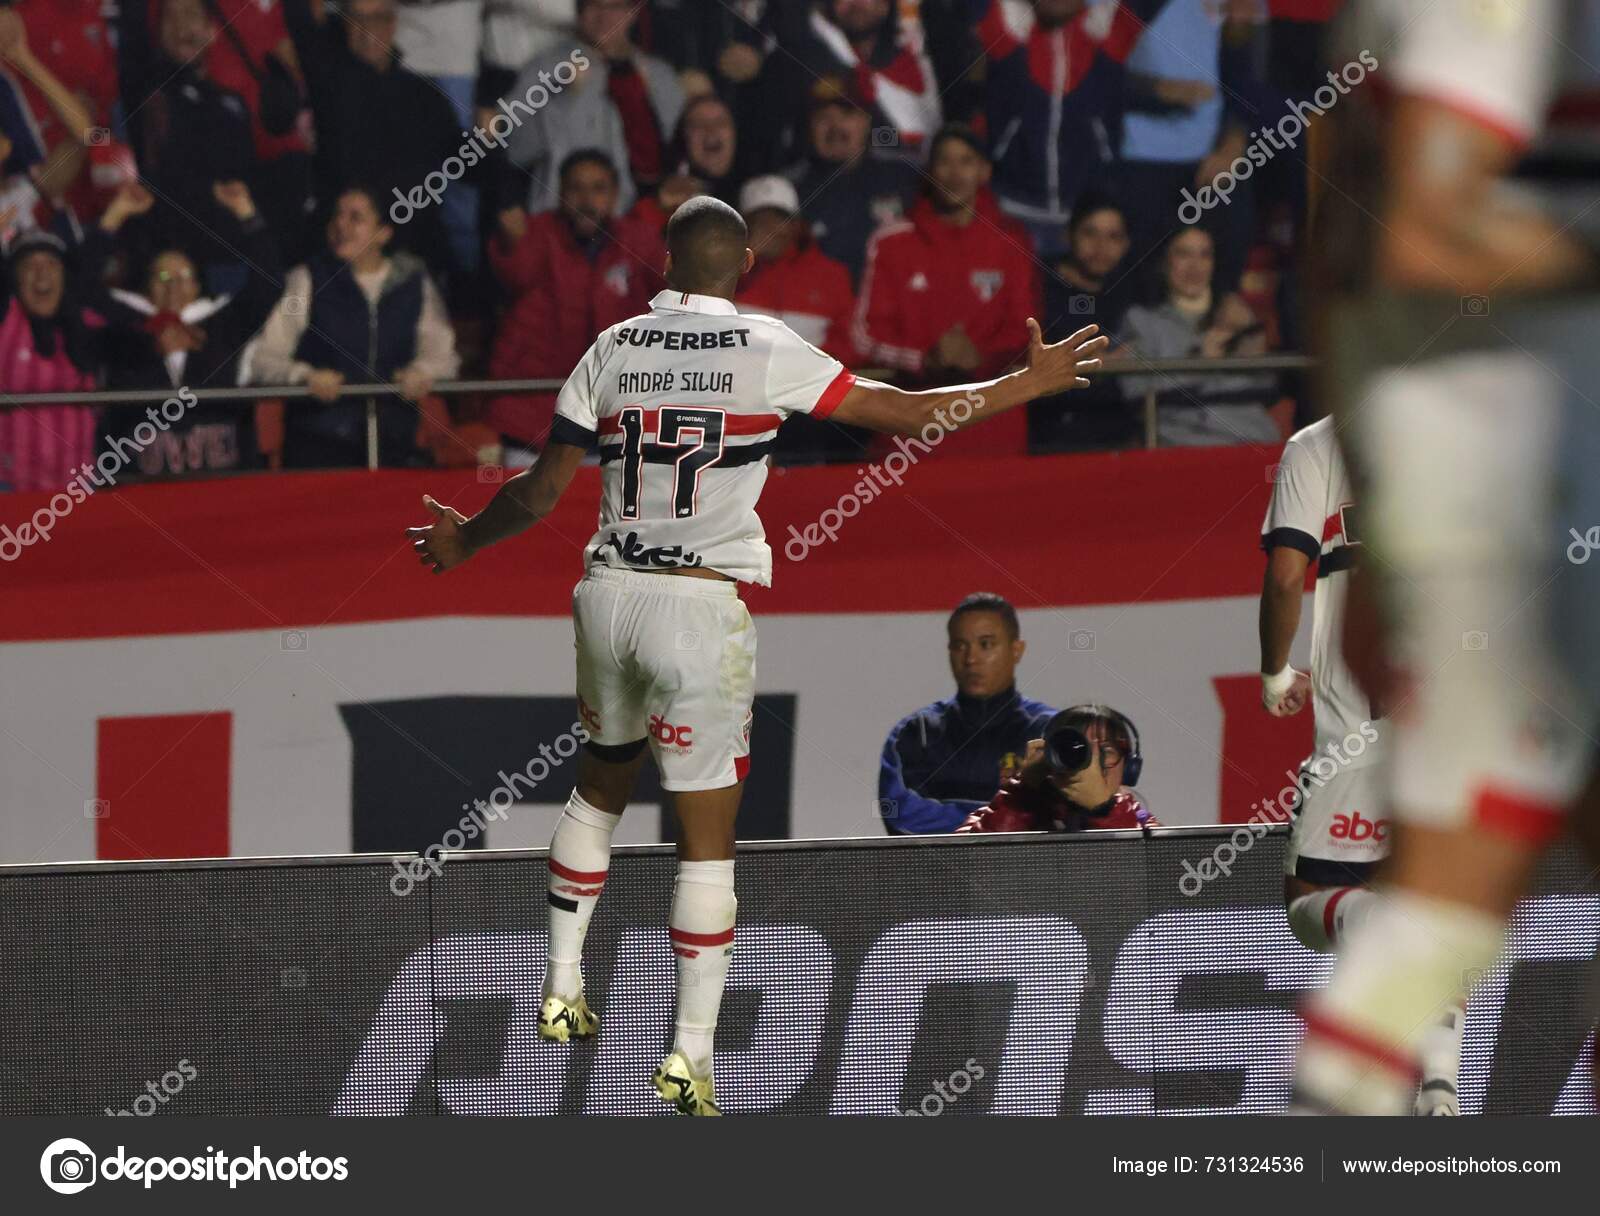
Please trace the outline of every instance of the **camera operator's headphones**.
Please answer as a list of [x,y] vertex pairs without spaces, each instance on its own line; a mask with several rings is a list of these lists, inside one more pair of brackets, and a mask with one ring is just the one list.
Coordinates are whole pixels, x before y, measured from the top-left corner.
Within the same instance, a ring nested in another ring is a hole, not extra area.
[[1123,735],[1120,744],[1124,753],[1124,769],[1123,784],[1130,786],[1136,785],[1142,772],[1142,752],[1139,734],[1131,719],[1121,712],[1103,704],[1085,703],[1060,711],[1047,725],[1045,731],[1046,755],[1053,767],[1062,767],[1052,738],[1062,729],[1077,730],[1077,723],[1089,720],[1106,722]]

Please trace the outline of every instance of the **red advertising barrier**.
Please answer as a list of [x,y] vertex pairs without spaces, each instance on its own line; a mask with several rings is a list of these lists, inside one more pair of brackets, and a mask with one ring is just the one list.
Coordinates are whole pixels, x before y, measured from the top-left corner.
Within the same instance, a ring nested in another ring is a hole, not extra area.
[[[496,488],[471,471],[380,471],[245,477],[201,483],[135,486],[75,502],[66,495],[0,495],[0,642],[308,626],[448,615],[565,615],[599,503],[599,470],[585,468],[554,513],[530,534],[492,550],[445,578],[423,573],[403,531],[425,521],[424,492],[471,514]],[[774,588],[749,591],[753,613],[897,612],[944,609],[979,585],[1028,607],[1151,602],[1254,594],[1261,578],[1255,539],[1269,498],[1276,449],[1241,447],[1052,457],[930,460],[904,470],[900,487],[860,489],[855,467],[774,469],[761,504],[775,561]],[[836,539],[818,530],[826,511]]]

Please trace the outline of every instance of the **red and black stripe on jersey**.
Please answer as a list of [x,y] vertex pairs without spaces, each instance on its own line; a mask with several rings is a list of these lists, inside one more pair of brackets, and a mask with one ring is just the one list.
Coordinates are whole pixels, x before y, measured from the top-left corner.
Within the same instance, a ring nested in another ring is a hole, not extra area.
[[[778,414],[739,414],[712,407],[662,407],[655,409],[637,410],[640,432],[639,455],[645,464],[672,465],[684,459],[685,447],[677,438],[682,432],[700,433],[719,454],[709,467],[731,468],[757,462],[769,454],[782,419]],[[601,464],[608,464],[622,458],[628,446],[623,416],[625,410],[601,420],[598,438]]]
[[1321,579],[1354,568],[1362,541],[1357,506],[1347,502],[1325,520],[1323,534],[1320,540],[1296,528],[1280,527],[1263,534],[1261,548],[1268,552],[1277,547],[1286,547],[1299,551],[1318,566],[1317,577]]

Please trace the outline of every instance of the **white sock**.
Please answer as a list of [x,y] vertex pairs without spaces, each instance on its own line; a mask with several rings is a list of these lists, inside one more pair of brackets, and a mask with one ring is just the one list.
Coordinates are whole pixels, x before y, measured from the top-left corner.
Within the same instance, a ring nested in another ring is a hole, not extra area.
[[549,946],[547,970],[543,988],[544,994],[576,999],[582,992],[581,958],[584,939],[608,869],[612,835],[622,816],[606,813],[586,801],[574,790],[552,837],[549,860]]
[[1480,910],[1409,893],[1391,893],[1380,898],[1366,923],[1344,947],[1331,984],[1302,1011],[1307,1026],[1296,1071],[1296,1106],[1302,1110],[1352,1114],[1404,1115],[1411,1109],[1420,1072],[1419,1057],[1424,1038],[1459,997],[1470,977],[1493,963],[1502,945],[1504,921]]
[[732,952],[737,902],[734,893],[734,860],[679,863],[669,921],[669,935],[676,960],[678,995],[674,1048],[683,1052],[696,1072],[708,1076],[712,1068],[714,1031]]
[[1320,890],[1294,899],[1287,907],[1288,922],[1297,939],[1308,948],[1323,953],[1335,952],[1368,917],[1376,904],[1377,898],[1371,890],[1363,887],[1346,886]]
[[1421,1070],[1421,1089],[1419,1093],[1419,1105],[1426,1100],[1437,1100],[1442,1097],[1457,1099],[1460,1054],[1465,1020],[1465,997],[1459,997],[1425,1032],[1419,1045],[1419,1062]]

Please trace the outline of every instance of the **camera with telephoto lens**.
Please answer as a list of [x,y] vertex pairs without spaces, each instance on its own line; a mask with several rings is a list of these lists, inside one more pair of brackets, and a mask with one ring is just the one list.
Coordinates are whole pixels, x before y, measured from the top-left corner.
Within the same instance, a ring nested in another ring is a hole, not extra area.
[[1093,746],[1083,731],[1073,726],[1062,726],[1046,737],[1046,756],[1051,770],[1057,774],[1065,776],[1076,774],[1088,766],[1093,755]]

